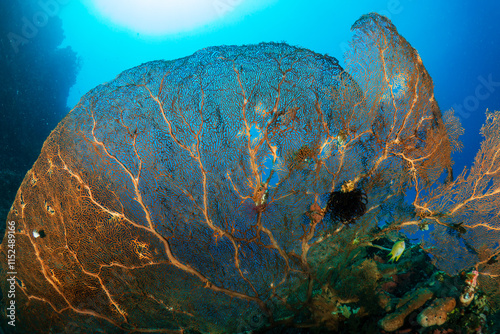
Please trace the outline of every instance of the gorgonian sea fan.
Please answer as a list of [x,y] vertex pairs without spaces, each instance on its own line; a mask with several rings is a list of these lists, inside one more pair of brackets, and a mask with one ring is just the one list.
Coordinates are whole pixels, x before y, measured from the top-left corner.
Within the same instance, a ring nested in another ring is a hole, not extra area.
[[[18,255],[19,305],[27,305],[19,314],[19,324],[25,331],[61,329],[70,322],[85,331],[98,327],[107,332],[139,331],[178,332],[187,328],[209,333],[242,331],[241,319],[249,312],[265,319],[258,326],[269,326],[281,320],[289,325],[311,299],[313,287],[324,284],[316,273],[329,265],[319,259],[339,256],[330,224],[323,223],[328,196],[348,181],[363,188],[361,200],[368,208],[356,216],[358,231],[366,231],[375,226],[381,203],[391,204],[392,198],[399,198],[414,172],[429,180],[449,165],[449,144],[439,109],[433,98],[432,83],[419,58],[385,18],[372,14],[356,24],[358,30],[348,62],[350,75],[341,68],[336,59],[285,44],[265,43],[259,45],[210,47],[178,60],[150,62],[121,73],[116,79],[89,91],[49,136],[36,163],[24,179],[7,220],[15,221]],[[375,40],[391,36],[385,77],[378,77],[381,70]],[[45,238],[33,238],[32,230],[45,230]],[[4,242],[2,252],[8,252]]]

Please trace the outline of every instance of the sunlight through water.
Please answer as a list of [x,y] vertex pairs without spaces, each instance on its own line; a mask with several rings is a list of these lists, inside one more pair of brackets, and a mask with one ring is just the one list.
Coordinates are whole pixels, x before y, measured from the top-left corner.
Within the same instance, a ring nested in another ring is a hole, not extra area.
[[[159,35],[175,33],[192,30],[219,20],[231,13],[238,12],[248,4],[248,0],[176,0],[172,1],[156,0],[131,0],[127,1],[115,0],[87,0],[86,5],[92,10],[97,12],[100,16],[118,26],[138,33],[150,35]],[[255,2],[252,2],[252,9],[255,9]]]

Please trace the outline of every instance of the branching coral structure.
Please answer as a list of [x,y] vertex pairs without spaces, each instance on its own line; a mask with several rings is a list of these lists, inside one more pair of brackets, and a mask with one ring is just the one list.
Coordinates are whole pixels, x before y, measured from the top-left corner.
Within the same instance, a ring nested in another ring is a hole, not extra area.
[[[8,216],[9,235],[0,246],[3,296],[15,287],[19,333],[97,332],[112,333],[225,333],[262,332],[291,327],[305,330],[371,333],[435,325],[470,324],[487,328],[478,315],[486,313],[485,297],[492,312],[500,308],[500,208],[500,112],[488,113],[482,132],[484,139],[473,166],[453,179],[451,154],[462,147],[458,139],[463,130],[453,112],[440,113],[431,79],[417,51],[400,34],[386,17],[369,13],[353,23],[353,39],[343,69],[335,58],[282,43],[210,47],[178,60],[149,62],[121,73],[116,79],[89,91],[48,137],[37,161],[25,177]],[[402,235],[427,228],[431,236],[417,245]],[[13,264],[7,260],[13,238],[16,242],[15,281],[5,279]],[[427,265],[430,257],[444,273],[436,276]],[[468,298],[475,296],[469,304],[451,305],[462,296]],[[419,324],[408,322],[426,307]],[[388,255],[394,245],[393,261],[387,264]],[[456,276],[473,270],[475,277]]]

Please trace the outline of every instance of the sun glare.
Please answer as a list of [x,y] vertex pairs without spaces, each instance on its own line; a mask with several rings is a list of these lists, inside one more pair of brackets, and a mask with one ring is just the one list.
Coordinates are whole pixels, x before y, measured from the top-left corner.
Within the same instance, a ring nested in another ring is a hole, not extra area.
[[188,31],[212,22],[219,19],[232,12],[243,4],[246,0],[88,0],[87,2],[93,10],[97,11],[101,16],[115,24],[135,32],[151,35],[160,35]]

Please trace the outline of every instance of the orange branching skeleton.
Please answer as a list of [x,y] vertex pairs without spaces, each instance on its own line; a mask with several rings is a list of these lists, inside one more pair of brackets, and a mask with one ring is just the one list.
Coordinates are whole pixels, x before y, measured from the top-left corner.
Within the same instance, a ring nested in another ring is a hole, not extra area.
[[[156,61],[125,71],[114,81],[91,90],[48,137],[39,158],[22,183],[7,219],[16,225],[12,234],[19,252],[16,264],[20,330],[63,332],[68,323],[87,333],[98,327],[106,333],[139,332],[182,333],[189,329],[205,333],[239,332],[281,325],[334,328],[335,302],[371,303],[352,296],[348,284],[336,292],[329,279],[334,271],[348,282],[363,282],[365,292],[375,289],[363,275],[377,266],[366,261],[355,274],[341,268],[359,254],[355,249],[399,230],[434,225],[432,248],[424,246],[442,268],[452,272],[474,265],[479,273],[478,281],[493,292],[499,281],[500,113],[490,113],[483,129],[484,141],[473,167],[453,179],[451,153],[460,149],[461,126],[451,111],[442,115],[434,97],[432,80],[417,53],[385,17],[370,13],[353,25],[354,37],[346,57],[346,70],[341,68],[336,59],[303,49],[275,43],[244,46],[211,47],[175,61]],[[4,275],[9,244],[7,236],[1,246]],[[460,252],[467,261],[444,262],[451,252]],[[405,201],[405,193],[411,188],[417,193],[411,204]],[[353,204],[348,211],[343,204],[346,200]],[[3,278],[3,293],[10,288]],[[44,237],[34,237],[43,227]],[[246,317],[261,319],[255,324]]]

